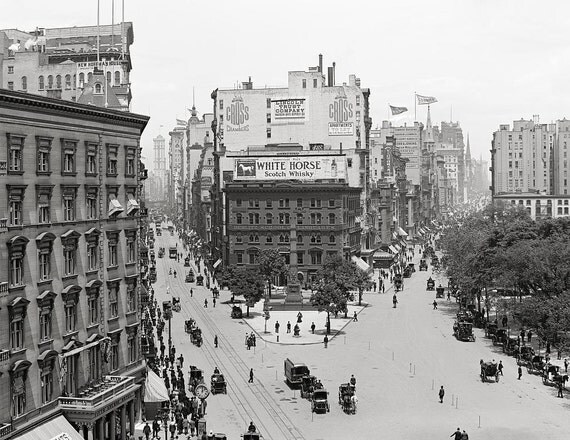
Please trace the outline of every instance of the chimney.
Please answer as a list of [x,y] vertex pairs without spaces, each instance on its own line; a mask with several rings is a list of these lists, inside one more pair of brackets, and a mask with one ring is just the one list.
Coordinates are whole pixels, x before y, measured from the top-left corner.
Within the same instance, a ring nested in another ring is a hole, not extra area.
[[252,79],[251,81],[251,76],[250,76],[248,81],[246,82],[242,82],[242,88],[245,90],[252,90],[253,86]]
[[332,87],[333,73],[333,67],[328,67],[327,84],[330,87]]
[[335,78],[336,74],[335,72],[336,68],[336,64],[334,61],[332,64],[332,74],[333,72],[332,79],[332,86],[336,85],[335,84]]
[[319,54],[319,72],[322,73],[323,65],[323,55],[321,54]]

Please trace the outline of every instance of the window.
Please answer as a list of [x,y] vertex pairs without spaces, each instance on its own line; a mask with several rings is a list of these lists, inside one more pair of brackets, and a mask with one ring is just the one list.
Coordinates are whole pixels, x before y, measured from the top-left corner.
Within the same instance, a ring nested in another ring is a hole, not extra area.
[[319,199],[315,199],[313,198],[312,197],[310,206],[313,208],[321,208],[321,200]]
[[266,207],[267,208],[271,208],[273,207],[272,202],[272,200],[271,199],[267,199],[265,203]]
[[271,123],[271,113],[267,113],[266,118],[267,123]]
[[322,223],[322,214],[320,213],[312,213],[311,216],[311,224],[313,225],[317,224],[317,225]]
[[11,404],[12,410],[12,417],[15,418],[22,416],[26,413],[26,389],[27,369],[23,370],[21,370],[12,372],[11,383],[11,388],[12,400]]
[[311,264],[316,265],[320,265],[321,263],[322,258],[322,254],[317,252],[313,252],[315,253],[311,253]]
[[330,213],[329,216],[329,224],[332,225],[336,224],[336,215],[334,213]]
[[121,78],[120,71],[115,71],[114,74],[114,86],[120,86],[121,82]]
[[137,358],[137,345],[136,334],[133,334],[128,337],[127,341],[128,355],[128,362],[131,363],[136,362]]
[[36,185],[37,199],[38,219],[38,223],[43,224],[49,224],[51,221],[51,204],[52,186],[42,186]]
[[76,329],[76,304],[71,302],[65,304],[65,333],[73,333]]
[[297,264],[304,264],[304,253],[302,252],[297,252]]
[[38,89],[40,90],[44,90],[45,86],[44,80],[44,76],[42,75],[41,74],[38,78]]
[[249,239],[249,243],[259,243],[259,236],[256,234],[250,234]]
[[69,175],[76,176],[76,164],[75,157],[77,146],[77,141],[71,140],[61,139],[62,153],[62,168],[61,175]]
[[23,209],[22,200],[9,200],[9,223],[11,226],[22,225],[22,220],[23,216],[22,209]]
[[75,272],[75,249],[66,249],[63,251],[64,259],[64,275],[73,275]]
[[92,324],[96,324],[98,321],[98,307],[99,309],[98,301],[98,297],[94,295],[90,295],[88,299],[88,315],[89,323]]
[[88,142],[85,142],[86,152],[86,160],[85,175],[97,176],[97,144]]
[[90,83],[93,77],[93,73],[92,72],[88,72],[87,77],[87,82]]
[[117,167],[117,157],[118,145],[113,145],[107,144],[107,175],[112,177],[117,176],[118,172]]
[[119,350],[118,341],[113,341],[111,344],[110,356],[110,360],[109,362],[110,366],[110,370],[113,371],[118,370],[119,366]]
[[99,347],[96,346],[88,349],[88,369],[89,367],[88,376],[88,381],[94,381],[100,379],[100,370],[101,372],[100,363],[100,352]]
[[98,218],[98,212],[97,205],[98,207],[97,198],[97,187],[89,187],[86,191],[86,217],[91,220]]
[[271,129],[269,126],[266,130],[266,135],[268,139],[271,138]]
[[219,109],[222,110],[224,109],[224,104],[222,99],[220,99],[219,102]]
[[306,79],[302,79],[302,88],[305,89],[307,85],[307,83]]
[[329,200],[328,204],[329,208],[334,208],[335,206],[335,200],[333,199],[329,199]]
[[118,293],[119,287],[117,283],[113,283],[109,285],[109,289],[108,293],[109,297],[109,313],[110,318],[113,318],[118,317],[118,306],[119,308],[118,299]]
[[259,213],[251,213],[248,215],[249,219],[249,224],[259,224],[260,218],[260,217]]
[[269,244],[273,243],[273,238],[271,234],[268,234],[266,237],[266,243]]
[[76,186],[62,186],[63,210],[63,221],[68,222],[75,221],[76,217]]
[[41,370],[40,372],[41,394],[42,404],[46,404],[52,400],[53,392],[53,368],[48,367]]
[[303,214],[301,213],[297,213],[296,221],[298,225],[302,225],[303,223]]
[[279,202],[279,208],[289,208],[289,200],[288,198],[286,199],[280,199]]
[[88,243],[87,248],[87,270],[91,271],[99,269],[98,268],[97,248],[97,244],[93,243]]
[[236,254],[236,258],[237,264],[243,264],[243,252],[237,252]]
[[125,167],[125,176],[130,177],[134,177],[135,175],[135,151],[137,151],[133,148],[127,148],[126,150]]
[[290,224],[290,214],[288,213],[280,213],[279,216],[279,223],[282,224]]
[[238,224],[242,224],[243,220],[243,217],[241,213],[237,213],[236,216],[236,223]]
[[23,164],[22,162],[25,137],[24,135],[16,135],[8,133],[7,135],[8,155],[8,174],[23,174]]
[[66,90],[70,90],[71,88],[71,76],[70,74],[66,74],[65,77],[65,86]]
[[347,158],[347,167],[350,168],[352,167],[352,158]]
[[321,242],[321,235],[319,234],[312,234],[310,240],[311,244],[320,244]]
[[240,199],[236,199],[236,207],[241,207],[242,205],[242,200]]
[[13,92],[14,88],[14,82],[12,81],[8,81],[7,85],[8,89],[8,90],[12,90]]
[[315,77],[313,80],[313,88],[317,88],[318,84],[318,81]]
[[243,239],[241,235],[236,235],[236,243],[239,244],[243,243]]
[[249,264],[254,264],[256,263],[255,259],[256,261],[256,254],[254,253],[250,253],[248,254],[249,256]]
[[108,266],[110,267],[114,267],[118,266],[117,242],[115,241],[110,241],[108,245],[108,251],[109,257]]
[[360,105],[360,95],[356,95],[356,104],[357,106]]
[[336,243],[336,239],[335,235],[331,234],[329,237],[329,242],[330,244],[334,244]]
[[10,323],[10,340],[11,344],[10,347],[12,351],[20,350],[24,348],[24,341],[23,322],[23,318],[18,319],[13,319]]
[[57,75],[56,78],[56,89],[62,89],[62,79],[61,75]]
[[137,310],[136,295],[136,279],[130,279],[128,284],[127,287],[127,312],[134,312]]
[[27,89],[27,78],[26,76],[22,76],[21,81],[21,89],[24,91],[28,90]]
[[39,318],[40,326],[40,341],[46,341],[52,339],[52,320],[51,309],[46,309],[40,310],[40,320]]
[[42,281],[49,280],[51,271],[51,253],[40,253],[38,258],[39,262],[39,280]]
[[269,213],[267,214],[266,215],[266,224],[270,225],[273,224],[273,214]]
[[53,138],[49,137],[36,136],[37,160],[37,174],[40,175],[50,174],[50,162],[51,144]]
[[8,66],[8,72],[6,73],[10,74],[13,74],[14,72],[14,66]]
[[129,230],[124,232],[126,236],[127,256],[127,263],[132,263],[136,262],[137,258],[137,248],[136,243],[137,239],[136,230]]
[[106,78],[107,84],[111,84],[112,74],[112,72],[111,71],[107,71],[106,74]]
[[267,98],[266,101],[266,105],[269,110],[271,107],[271,98]]
[[82,88],[84,87],[85,77],[84,73],[80,73],[79,76],[79,87]]

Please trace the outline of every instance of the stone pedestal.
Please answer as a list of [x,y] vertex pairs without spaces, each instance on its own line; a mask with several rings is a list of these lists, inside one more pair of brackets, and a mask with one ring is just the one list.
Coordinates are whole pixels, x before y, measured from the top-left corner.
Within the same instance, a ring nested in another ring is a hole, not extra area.
[[302,304],[303,300],[301,292],[301,287],[299,283],[289,283],[287,287],[287,295],[285,299],[285,304],[291,303]]

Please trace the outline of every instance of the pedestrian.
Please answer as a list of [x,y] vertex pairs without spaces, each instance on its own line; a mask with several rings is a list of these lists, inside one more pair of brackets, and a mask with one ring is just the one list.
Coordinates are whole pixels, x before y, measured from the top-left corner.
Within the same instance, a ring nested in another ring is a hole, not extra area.
[[531,330],[529,329],[527,333],[527,339],[530,345],[531,342],[531,339],[533,334]]
[[508,319],[506,315],[503,315],[502,321],[502,325],[503,327],[507,327],[508,321]]
[[146,438],[146,440],[149,440],[151,432],[151,429],[148,423],[148,422],[144,425],[143,432]]
[[382,286],[382,293],[385,293],[385,287],[383,283]]
[[461,440],[461,436],[462,434],[460,428],[458,427],[456,431],[450,435],[450,437],[454,437],[454,440]]
[[435,299],[433,302],[433,310],[437,310],[437,302]]
[[216,303],[216,299],[214,296],[212,303],[213,301],[213,306],[215,309]]
[[289,320],[287,323],[287,333],[291,333],[291,324]]
[[218,348],[218,338],[216,334],[214,337],[214,342],[215,348]]
[[502,377],[503,375],[503,367],[502,360],[499,361],[498,369],[499,373],[500,373]]
[[253,383],[254,379],[254,375],[253,368],[251,368],[250,371],[249,375],[249,379],[248,383]]
[[375,282],[373,282],[373,289],[374,293],[376,293],[377,287],[377,283]]
[[549,354],[550,354],[551,350],[550,342],[547,342],[546,347],[546,353]]
[[[315,332],[315,330],[316,326],[314,322],[312,322],[311,327],[312,334],[316,333]],[[566,362],[567,364],[567,361]]]
[[156,420],[153,421],[152,429],[153,433],[153,437],[157,437],[159,432],[160,432],[160,425],[158,421]]
[[191,297],[193,297],[193,290],[191,287],[190,292]]
[[182,370],[184,362],[184,358],[182,354],[180,354],[179,359],[180,367]]
[[303,316],[301,312],[299,310],[297,317],[297,323],[301,323],[302,322],[302,318]]
[[328,340],[328,335],[325,335],[324,340],[324,348],[326,349],[328,346],[329,338]]
[[445,391],[443,386],[441,386],[438,394],[439,395],[440,403],[443,403],[444,395],[445,395]]
[[569,363],[567,358],[564,359],[564,363],[565,373],[569,372],[568,371],[568,365]]
[[525,335],[526,333],[523,327],[520,332],[521,341],[524,346],[525,343]]
[[465,430],[463,430],[461,436],[461,440],[468,440],[469,438],[469,437]]
[[206,297],[204,300],[204,308],[207,308],[208,306],[208,301]]
[[557,397],[562,398],[563,398],[563,381],[559,381],[558,384],[558,393]]
[[354,310],[353,321],[356,322],[358,321],[357,312],[355,311]]
[[276,321],[275,324],[275,333],[278,333],[279,331],[280,325],[278,321]]
[[349,380],[352,391],[355,392],[356,384],[356,379],[352,373],[350,380]]
[[559,345],[557,348],[557,359],[560,360],[561,358],[561,353],[562,355],[561,348]]
[[518,369],[518,380],[520,380],[522,376],[522,368],[519,364]]

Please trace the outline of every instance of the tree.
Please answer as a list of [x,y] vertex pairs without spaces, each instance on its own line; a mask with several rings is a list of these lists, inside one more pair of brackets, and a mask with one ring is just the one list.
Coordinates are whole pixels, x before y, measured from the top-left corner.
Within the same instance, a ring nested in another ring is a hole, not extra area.
[[361,306],[362,297],[365,290],[369,290],[373,287],[373,283],[370,278],[370,273],[369,273],[357,267],[355,263],[351,263],[354,265],[354,271],[351,282],[353,287],[358,291],[358,305]]
[[256,257],[256,262],[258,266],[259,272],[265,279],[268,283],[268,293],[270,299],[271,297],[271,288],[274,278],[288,273],[288,268],[282,255],[275,249],[264,249],[258,253]]
[[236,295],[241,295],[244,297],[247,308],[247,312],[246,316],[249,317],[249,309],[255,305],[259,300],[263,298],[264,287],[264,283],[257,269],[252,269],[240,266],[235,268],[232,272],[232,277],[229,279],[231,292]]
[[345,299],[342,291],[339,287],[337,283],[322,279],[314,286],[315,291],[311,296],[310,301],[312,305],[317,307],[318,311],[326,311],[327,315],[327,323],[326,321],[327,334],[330,334],[330,313],[338,312],[342,304]]

